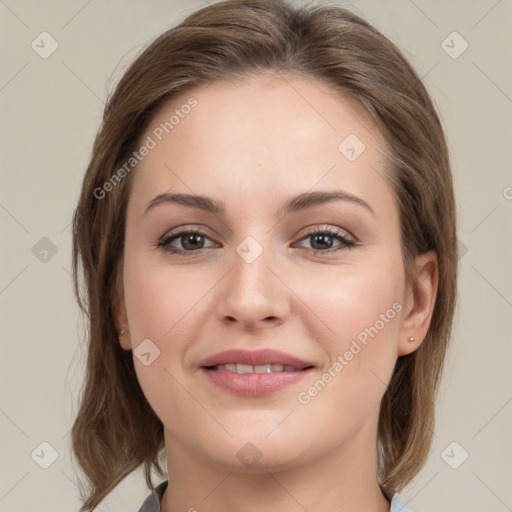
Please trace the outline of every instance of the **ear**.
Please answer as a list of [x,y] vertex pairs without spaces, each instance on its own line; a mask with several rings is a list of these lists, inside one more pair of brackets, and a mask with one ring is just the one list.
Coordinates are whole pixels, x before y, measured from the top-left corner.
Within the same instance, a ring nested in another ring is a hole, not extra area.
[[122,281],[122,272],[118,272],[116,280],[116,296],[113,309],[114,313],[114,320],[120,344],[124,350],[131,350],[132,348],[129,328],[124,297],[124,289]]
[[123,300],[116,310],[115,315],[115,322],[119,340],[121,347],[125,350],[131,350],[132,348],[130,334],[128,327],[128,323],[127,318],[126,311]]
[[[417,349],[425,339],[431,320],[436,298],[438,283],[438,261],[435,251],[430,251],[416,257],[415,264],[415,276],[411,283],[407,283],[404,315],[400,335],[397,348],[397,356],[408,355]],[[415,341],[408,341],[413,337]]]

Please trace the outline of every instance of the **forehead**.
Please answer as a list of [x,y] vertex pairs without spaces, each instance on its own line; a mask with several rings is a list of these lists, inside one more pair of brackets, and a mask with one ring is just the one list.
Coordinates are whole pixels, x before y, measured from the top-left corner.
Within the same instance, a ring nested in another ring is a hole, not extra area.
[[383,140],[371,117],[355,100],[334,90],[321,81],[297,77],[262,75],[241,83],[215,82],[191,89],[159,108],[141,140],[152,139],[154,146],[137,166],[132,194],[147,201],[157,194],[169,190],[215,196],[231,201],[261,201],[262,197],[285,197],[314,188],[342,188],[356,195],[376,194],[386,186],[382,156]]

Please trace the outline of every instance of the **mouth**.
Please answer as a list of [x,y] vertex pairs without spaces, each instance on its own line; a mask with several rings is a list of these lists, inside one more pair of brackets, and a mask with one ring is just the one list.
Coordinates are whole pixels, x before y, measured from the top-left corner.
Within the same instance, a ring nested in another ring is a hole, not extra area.
[[286,353],[269,349],[264,349],[252,351],[234,349],[219,353],[209,357],[201,362],[199,369],[216,387],[233,394],[245,396],[260,396],[279,391],[300,381],[315,369],[313,364]]
[[229,371],[240,373],[266,373],[288,371],[299,371],[314,364],[287,353],[269,348],[255,350],[232,349],[217,353],[202,360],[199,365],[200,367],[210,369]]
[[227,364],[221,364],[213,366],[203,367],[207,370],[220,371],[235,372],[239,374],[256,373],[262,374],[288,372],[299,372],[305,369],[313,368],[310,365],[303,368],[298,368],[294,366],[285,364],[275,364],[253,365],[238,363],[229,363]]

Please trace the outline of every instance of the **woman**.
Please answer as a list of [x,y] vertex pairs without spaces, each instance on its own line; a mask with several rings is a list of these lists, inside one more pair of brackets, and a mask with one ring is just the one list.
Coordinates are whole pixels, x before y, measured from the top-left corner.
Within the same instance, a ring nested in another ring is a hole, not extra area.
[[[123,478],[143,464],[148,485],[153,491],[139,511],[224,510],[407,511],[399,492],[414,478],[427,458],[434,427],[434,401],[450,333],[456,296],[457,253],[454,196],[448,153],[441,124],[423,83],[395,46],[367,22],[346,10],[332,5],[299,7],[276,0],[227,0],[201,9],[155,40],[128,68],[107,104],[74,217],[74,273],[77,298],[89,317],[89,347],[84,394],[72,433],[74,453],[89,483],[81,511],[92,511]],[[161,476],[163,462],[169,476],[155,488],[150,477],[153,469]]]

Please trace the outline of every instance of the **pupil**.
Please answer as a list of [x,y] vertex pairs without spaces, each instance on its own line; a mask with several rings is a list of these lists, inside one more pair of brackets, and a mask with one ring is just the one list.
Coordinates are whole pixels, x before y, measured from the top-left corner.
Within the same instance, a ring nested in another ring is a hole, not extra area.
[[321,241],[320,242],[320,249],[325,248],[326,248],[326,244],[329,249],[332,243],[332,240],[328,240],[332,238],[330,235],[319,234],[321,235],[315,235],[314,238],[314,243],[312,244],[313,248],[315,248],[314,246],[317,240]]
[[[201,245],[202,239],[202,235],[198,234],[191,234],[185,237],[185,243],[182,244],[185,249],[197,249],[198,246]],[[187,244],[191,244],[191,246],[187,247]]]

